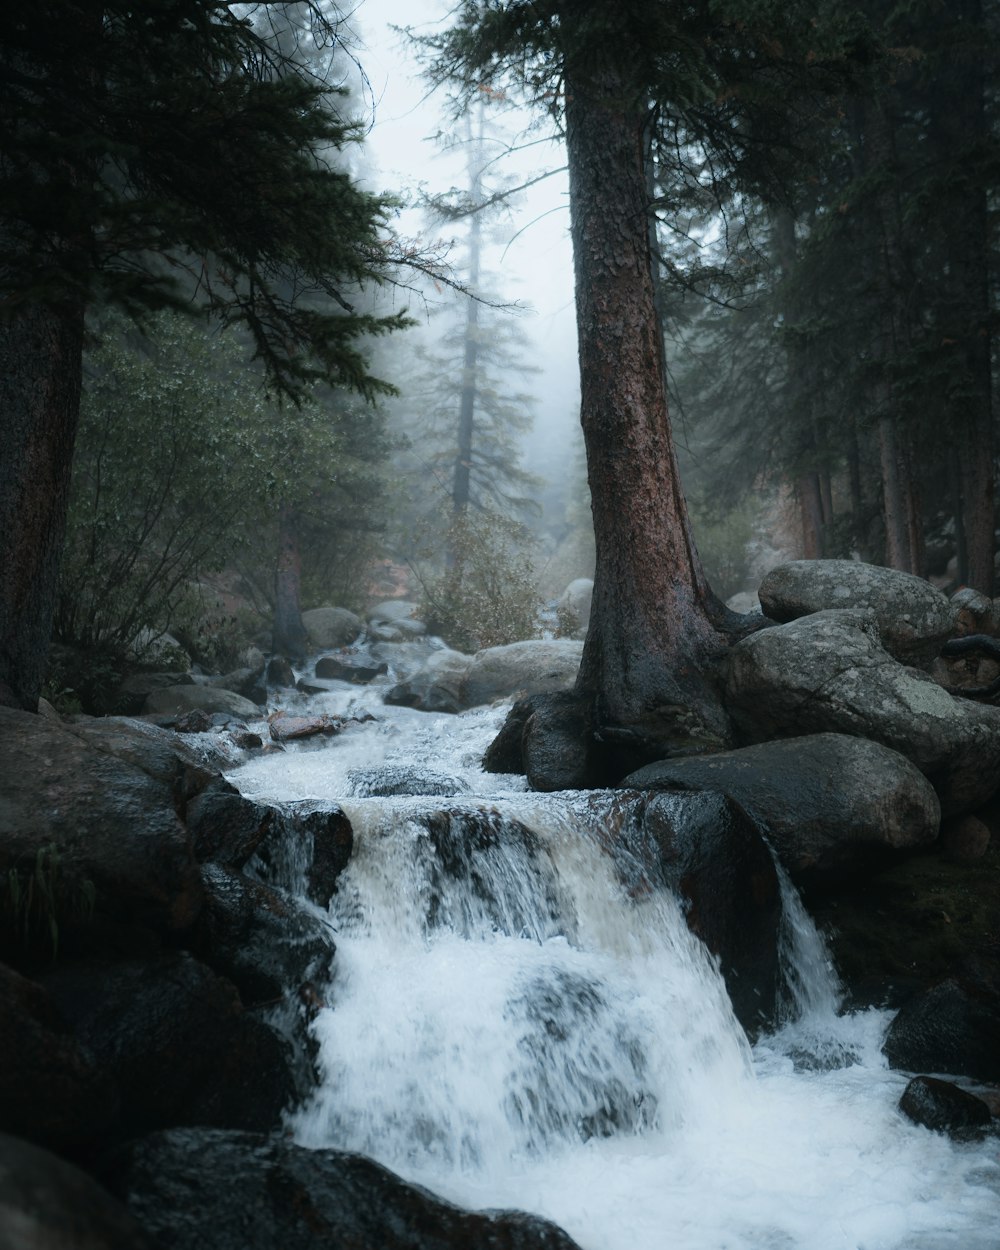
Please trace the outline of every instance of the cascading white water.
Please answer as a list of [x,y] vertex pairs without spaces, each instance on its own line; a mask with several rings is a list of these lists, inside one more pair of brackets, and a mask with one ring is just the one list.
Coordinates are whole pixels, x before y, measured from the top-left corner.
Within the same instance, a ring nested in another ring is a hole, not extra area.
[[[791,893],[784,930],[793,1020],[751,1049],[732,1015],[717,968],[685,926],[678,903],[660,890],[627,886],[596,835],[604,800],[589,795],[527,795],[519,779],[483,776],[477,765],[504,709],[449,717],[384,710],[379,719],[328,743],[256,760],[231,774],[244,793],[273,802],[341,803],[355,829],[355,850],[331,909],[338,945],[328,1006],[315,1021],[322,1085],[290,1122],[298,1141],[361,1150],[456,1202],[473,1207],[520,1207],[553,1219],[590,1250],[998,1250],[1000,1163],[996,1144],[958,1145],[907,1122],[895,1106],[907,1078],[888,1070],[880,1051],[887,1013],[837,1016],[835,988],[821,940]],[[361,798],[360,772],[402,763],[448,775],[468,789],[459,799]],[[329,698],[329,710],[341,710],[346,693]]]

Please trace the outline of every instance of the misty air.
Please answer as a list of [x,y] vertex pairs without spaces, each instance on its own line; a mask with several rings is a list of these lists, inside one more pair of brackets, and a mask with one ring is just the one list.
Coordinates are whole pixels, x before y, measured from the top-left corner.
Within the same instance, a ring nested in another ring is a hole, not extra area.
[[392,0],[80,5],[59,1],[10,14],[0,44],[0,1250],[1000,1250],[1000,715],[996,391],[999,9],[984,0],[780,4],[759,0]]

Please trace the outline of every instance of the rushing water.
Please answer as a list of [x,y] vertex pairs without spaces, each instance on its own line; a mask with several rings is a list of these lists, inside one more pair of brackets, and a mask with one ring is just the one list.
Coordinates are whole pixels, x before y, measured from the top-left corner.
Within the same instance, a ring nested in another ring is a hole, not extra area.
[[[366,708],[379,718],[328,741],[258,758],[231,773],[243,792],[265,802],[343,806],[355,830],[355,852],[330,909],[338,944],[328,1002],[315,1021],[322,1083],[289,1125],[301,1144],[358,1149],[465,1207],[516,1207],[551,1217],[588,1250],[991,1250],[1000,1247],[1000,1160],[997,1142],[961,1146],[908,1122],[896,1107],[907,1077],[889,1070],[880,1051],[887,1013],[837,1014],[837,990],[823,945],[793,893],[787,888],[784,945],[793,1020],[751,1048],[733,1016],[715,964],[688,931],[676,900],[659,890],[630,890],[595,835],[609,796],[526,794],[521,778],[484,776],[477,764],[506,709],[448,717],[386,708],[348,688],[312,700],[310,709],[339,713]],[[464,792],[457,798],[363,798],[400,768],[414,768]]]

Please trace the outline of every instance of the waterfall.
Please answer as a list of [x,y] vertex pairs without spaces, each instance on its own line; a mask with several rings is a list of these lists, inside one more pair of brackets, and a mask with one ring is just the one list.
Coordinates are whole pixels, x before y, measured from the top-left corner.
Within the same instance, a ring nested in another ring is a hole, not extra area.
[[[477,763],[502,714],[502,709],[444,718],[404,712],[384,717],[345,741],[256,760],[230,775],[246,794],[277,803],[341,804],[354,828],[354,853],[330,907],[337,943],[327,1004],[314,1021],[320,1079],[313,1096],[291,1114],[288,1128],[302,1144],[362,1151],[463,1206],[525,1208],[557,1221],[586,1250],[995,1250],[1000,1174],[995,1144],[960,1146],[905,1121],[895,1106],[907,1078],[888,1069],[879,1050],[887,1013],[837,1014],[838,994],[827,951],[786,879],[784,886],[785,1023],[751,1047],[733,1015],[716,962],[688,930],[680,901],[607,853],[613,825],[625,818],[613,795],[525,793],[520,779],[484,777]],[[437,770],[462,784],[460,797],[363,798],[357,770],[384,765]]]

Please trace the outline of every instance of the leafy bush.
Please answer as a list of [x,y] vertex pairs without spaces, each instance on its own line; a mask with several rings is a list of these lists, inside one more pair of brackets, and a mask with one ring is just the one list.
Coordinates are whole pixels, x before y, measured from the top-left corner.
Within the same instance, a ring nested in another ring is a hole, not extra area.
[[423,589],[424,613],[429,628],[458,650],[471,652],[536,636],[539,601],[533,572],[532,537],[524,526],[494,513],[478,511],[462,514],[453,520],[447,533],[448,566],[434,577],[415,569]]

